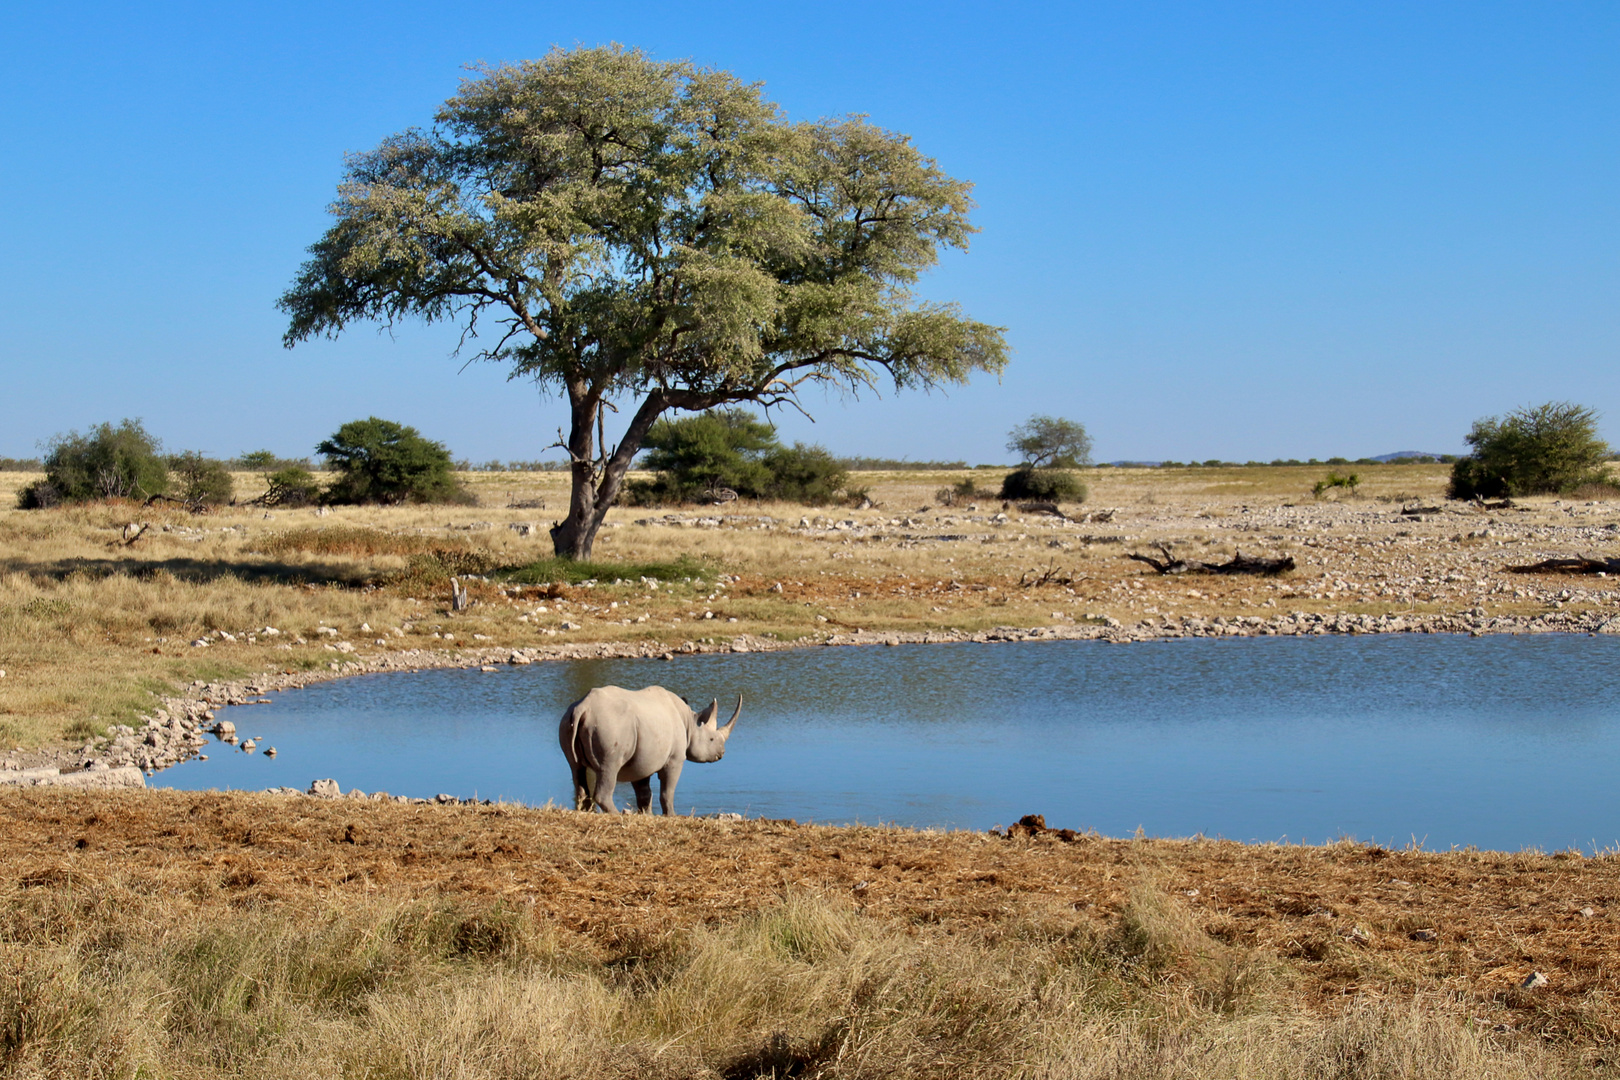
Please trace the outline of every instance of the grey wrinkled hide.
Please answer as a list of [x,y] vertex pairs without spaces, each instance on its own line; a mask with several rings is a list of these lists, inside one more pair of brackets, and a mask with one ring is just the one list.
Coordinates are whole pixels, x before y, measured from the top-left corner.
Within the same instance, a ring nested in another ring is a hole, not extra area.
[[[673,795],[684,761],[713,762],[722,759],[726,742],[742,709],[740,694],[735,714],[724,728],[718,725],[716,700],[700,713],[694,713],[682,698],[665,688],[654,686],[635,691],[611,686],[595,688],[567,709],[560,720],[559,741],[572,771],[576,810],[589,810],[593,804],[608,813],[619,813],[612,799],[617,781],[632,783],[639,812],[651,810],[651,777],[658,774],[661,811],[666,815],[673,814]],[[587,774],[594,773],[594,790]]]

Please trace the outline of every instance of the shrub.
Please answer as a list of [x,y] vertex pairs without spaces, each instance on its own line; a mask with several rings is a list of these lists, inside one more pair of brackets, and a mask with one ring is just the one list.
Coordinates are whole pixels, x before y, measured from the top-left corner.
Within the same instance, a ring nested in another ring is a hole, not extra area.
[[973,478],[969,477],[946,487],[938,489],[935,494],[935,500],[942,505],[949,507],[955,506],[959,502],[966,502],[978,497],[983,493],[977,487]]
[[747,498],[773,498],[821,506],[839,499],[847,480],[847,470],[823,448],[801,444],[783,448],[777,441],[774,428],[743,409],[720,409],[655,423],[643,443],[647,450],[642,466],[658,473],[652,481],[634,481],[626,486],[626,501],[639,506],[702,500],[725,488]]
[[1604,483],[1603,463],[1611,450],[1597,435],[1595,410],[1562,401],[1517,409],[1503,418],[1487,417],[1476,421],[1466,439],[1473,451],[1453,464],[1449,493],[1452,498],[1494,497],[1567,492],[1587,483]]
[[195,451],[188,451],[170,457],[168,464],[178,480],[177,496],[190,504],[222,505],[231,502],[234,488],[234,482],[224,462],[208,458]]
[[1035,499],[1057,502],[1061,501],[1084,502],[1089,493],[1085,484],[1072,472],[1059,469],[1041,469],[1025,467],[1008,474],[1003,480],[1000,497],[1004,499]]
[[45,478],[25,487],[18,495],[18,506],[24,509],[48,507],[60,503],[76,503],[108,498],[145,498],[168,491],[168,469],[159,453],[160,443],[146,432],[139,420],[124,419],[117,426],[105,422],[82,434],[74,432],[52,438],[44,464]]
[[339,475],[324,496],[327,502],[345,504],[378,504],[468,502],[471,498],[453,477],[451,455],[443,444],[423,438],[415,428],[372,417],[347,423],[315,449]]
[[654,480],[628,484],[627,497],[640,504],[695,501],[723,487],[746,497],[761,497],[769,485],[771,475],[761,459],[767,453],[778,448],[773,428],[742,409],[716,409],[686,417],[656,421],[643,443],[646,451],[642,466],[658,473]]
[[267,478],[268,488],[259,501],[265,506],[301,507],[318,500],[321,494],[319,483],[313,473],[301,466],[292,466],[270,474]]
[[762,464],[770,475],[767,491],[770,498],[812,505],[825,505],[838,500],[847,484],[848,472],[841,463],[822,447],[797,443],[790,448],[781,448],[768,453]]
[[1353,495],[1359,484],[1359,477],[1353,473],[1341,476],[1334,472],[1330,472],[1326,479],[1318,481],[1313,487],[1313,497],[1320,499],[1326,491],[1337,488],[1347,490]]

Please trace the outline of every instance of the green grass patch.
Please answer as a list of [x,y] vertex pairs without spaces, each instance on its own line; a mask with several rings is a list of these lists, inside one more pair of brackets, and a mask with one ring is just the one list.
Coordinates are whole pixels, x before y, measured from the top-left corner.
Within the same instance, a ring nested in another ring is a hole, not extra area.
[[692,578],[700,578],[719,572],[715,565],[684,555],[671,562],[628,563],[577,561],[553,557],[539,560],[522,567],[504,571],[499,576],[502,580],[520,584],[561,584],[576,585],[589,581],[607,584],[617,580],[639,581],[643,577],[663,582],[677,582]]

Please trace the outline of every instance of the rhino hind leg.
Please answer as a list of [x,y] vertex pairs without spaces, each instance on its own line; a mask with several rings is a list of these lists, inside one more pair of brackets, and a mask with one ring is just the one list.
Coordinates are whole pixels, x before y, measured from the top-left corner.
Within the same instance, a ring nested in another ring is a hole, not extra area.
[[593,798],[597,807],[606,813],[616,814],[620,812],[614,802],[613,796],[617,781],[616,771],[603,770],[597,773],[593,790]]
[[645,814],[651,812],[652,792],[651,776],[631,782],[635,795],[637,812]]
[[576,811],[590,811],[592,804],[590,771],[582,762],[572,767],[574,794],[574,802]]

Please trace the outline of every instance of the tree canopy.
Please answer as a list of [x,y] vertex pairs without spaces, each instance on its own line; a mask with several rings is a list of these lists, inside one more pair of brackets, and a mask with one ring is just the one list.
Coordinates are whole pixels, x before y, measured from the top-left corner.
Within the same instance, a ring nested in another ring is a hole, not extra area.
[[1023,464],[1029,468],[1073,468],[1089,464],[1091,459],[1091,440],[1082,423],[1043,415],[1034,415],[1026,422],[1012,429],[1006,447],[1008,451],[1019,455]]
[[[554,51],[537,61],[480,70],[438,111],[432,130],[407,130],[349,159],[329,226],[279,304],[290,317],[285,344],[336,334],[358,320],[452,322],[476,355],[565,395],[569,406],[570,508],[551,533],[558,554],[584,559],[650,426],[669,410],[701,410],[743,401],[793,405],[800,389],[814,383],[852,393],[888,380],[896,389],[965,382],[975,371],[1000,372],[1008,355],[1001,328],[966,319],[954,304],[920,301],[911,288],[944,248],[967,247],[971,185],[950,177],[902,136],[855,117],[792,122],[752,84],[684,62],[658,62],[639,51],[613,47]],[[628,402],[626,430],[611,450],[606,444],[603,410]]]
[[1455,498],[1493,497],[1567,492],[1585,483],[1604,481],[1603,463],[1611,449],[1597,434],[1598,414],[1592,409],[1567,402],[1551,402],[1538,406],[1526,406],[1499,417],[1477,419],[1465,439],[1472,448],[1471,454],[1454,462],[1449,494]]

